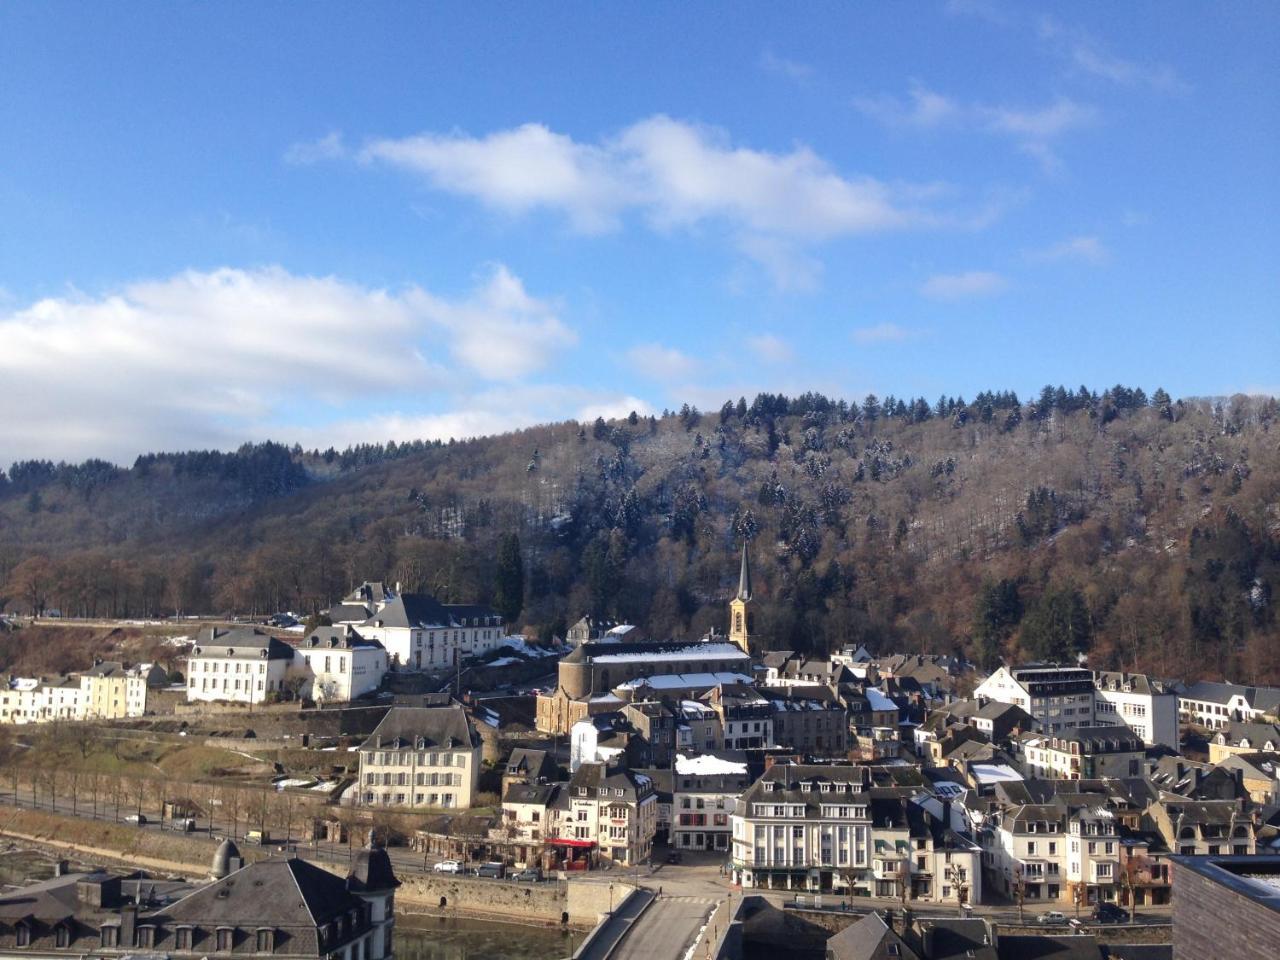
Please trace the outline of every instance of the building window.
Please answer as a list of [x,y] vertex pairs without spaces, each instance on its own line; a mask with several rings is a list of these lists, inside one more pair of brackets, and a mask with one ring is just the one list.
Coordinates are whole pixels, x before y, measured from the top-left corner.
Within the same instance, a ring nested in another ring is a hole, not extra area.
[[193,932],[191,927],[179,927],[176,931],[176,949],[181,950],[188,950],[192,948]]
[[216,929],[216,942],[215,947],[218,952],[231,952],[234,942],[234,928],[223,928]]
[[70,938],[70,931],[67,924],[63,923],[56,928],[55,935],[55,945],[59,948],[65,948],[69,946]]
[[256,948],[258,953],[271,953],[274,949],[274,930],[270,929],[259,929],[257,932],[257,943]]
[[119,940],[119,928],[115,926],[104,926],[100,928],[100,938],[103,947],[114,947],[118,946]]

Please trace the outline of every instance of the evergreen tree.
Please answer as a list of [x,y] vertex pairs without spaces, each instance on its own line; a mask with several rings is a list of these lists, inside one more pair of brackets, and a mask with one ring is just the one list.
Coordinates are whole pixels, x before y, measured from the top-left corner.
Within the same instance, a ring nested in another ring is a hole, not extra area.
[[495,576],[495,607],[509,625],[514,625],[524,606],[524,567],[519,538],[514,532],[504,534],[499,543]]

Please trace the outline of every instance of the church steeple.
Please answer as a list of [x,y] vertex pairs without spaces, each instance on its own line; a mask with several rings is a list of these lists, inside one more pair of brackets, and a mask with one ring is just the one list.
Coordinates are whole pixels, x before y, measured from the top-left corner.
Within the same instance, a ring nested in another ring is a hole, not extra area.
[[751,608],[752,592],[748,544],[744,539],[742,550],[739,583],[737,593],[730,603],[730,621],[729,640],[749,654],[754,617]]

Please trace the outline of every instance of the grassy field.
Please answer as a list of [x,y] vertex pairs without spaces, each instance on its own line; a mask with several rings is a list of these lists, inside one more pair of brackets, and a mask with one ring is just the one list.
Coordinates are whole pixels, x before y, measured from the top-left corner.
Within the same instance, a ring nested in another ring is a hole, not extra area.
[[109,729],[56,725],[32,729],[28,736],[25,730],[14,736],[18,743],[28,743],[42,766],[61,770],[147,778],[161,777],[190,782],[225,777],[258,777],[271,772],[271,763],[229,750],[206,746],[199,742],[184,742],[171,738],[146,739],[120,736]]

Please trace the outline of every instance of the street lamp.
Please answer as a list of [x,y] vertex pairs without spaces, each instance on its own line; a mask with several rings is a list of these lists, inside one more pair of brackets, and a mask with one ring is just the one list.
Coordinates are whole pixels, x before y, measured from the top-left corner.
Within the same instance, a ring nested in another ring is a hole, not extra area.
[[611,881],[608,886],[609,894],[609,908],[608,912],[611,917],[613,913],[613,901],[614,885]]

